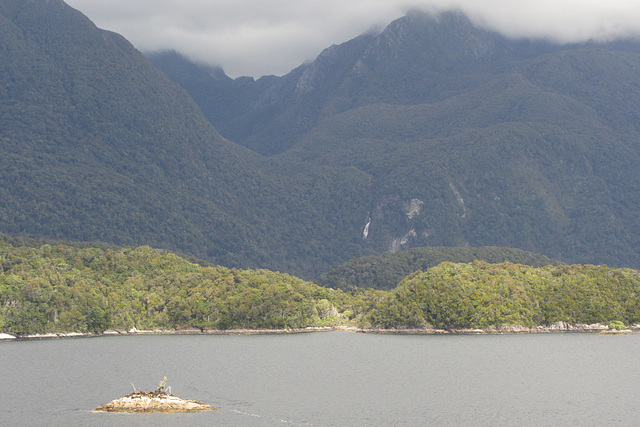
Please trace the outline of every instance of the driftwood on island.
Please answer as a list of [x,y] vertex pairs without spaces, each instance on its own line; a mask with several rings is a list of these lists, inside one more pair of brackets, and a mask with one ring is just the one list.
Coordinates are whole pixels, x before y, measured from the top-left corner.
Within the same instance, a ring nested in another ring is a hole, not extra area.
[[95,411],[105,412],[160,413],[193,412],[205,411],[218,409],[199,401],[183,399],[173,395],[165,391],[166,377],[159,387],[154,392],[136,391],[96,408]]

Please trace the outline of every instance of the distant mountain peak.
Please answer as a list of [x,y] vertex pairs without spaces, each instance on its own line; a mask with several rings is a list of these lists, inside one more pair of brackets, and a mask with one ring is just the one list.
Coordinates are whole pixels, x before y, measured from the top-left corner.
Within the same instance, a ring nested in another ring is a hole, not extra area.
[[432,13],[415,10],[389,24],[376,38],[374,42],[364,55],[365,60],[388,58],[390,53],[394,58],[404,55],[423,57],[439,55],[445,55],[449,63],[453,60],[479,60],[491,58],[497,53],[505,52],[507,40],[497,33],[482,29],[474,24],[466,15],[459,11],[449,11],[438,13]]
[[[304,71],[297,80],[295,94],[297,99],[319,87],[318,81],[336,66],[357,75],[366,69],[366,63],[394,61],[402,56],[412,61],[415,57],[433,56],[436,49],[450,56],[452,52],[457,52],[459,56],[477,60],[490,55],[499,40],[504,40],[498,35],[476,27],[468,17],[458,10],[438,13],[430,13],[417,10],[413,10],[406,15],[392,22],[378,34],[363,34],[358,38],[339,45],[333,45],[323,50],[317,58],[305,67]],[[358,39],[367,41],[366,44],[354,43]],[[359,51],[353,49],[353,45],[365,48]],[[340,64],[346,60],[352,61],[348,64]]]
[[338,49],[337,45],[333,45],[328,48],[324,49],[314,62],[308,65],[302,74],[298,79],[296,84],[295,93],[296,98],[298,99],[305,94],[311,92],[315,87],[315,83],[321,76],[324,70],[330,68],[335,63],[338,58]]

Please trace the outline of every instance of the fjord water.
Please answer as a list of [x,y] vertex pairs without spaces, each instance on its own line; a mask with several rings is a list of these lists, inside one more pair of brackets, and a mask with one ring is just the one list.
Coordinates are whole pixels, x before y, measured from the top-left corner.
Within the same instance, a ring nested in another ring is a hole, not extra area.
[[[127,336],[52,340],[0,342],[0,425],[130,426],[165,425],[239,426],[295,425],[312,426],[475,425],[638,425],[640,393],[640,335],[608,336],[589,334],[492,335],[388,335],[329,332],[304,334],[241,336],[186,335]],[[195,399],[220,407],[217,411],[189,414],[115,414],[91,412],[94,407],[133,391],[132,382],[137,389],[152,390],[165,375],[174,395]]]

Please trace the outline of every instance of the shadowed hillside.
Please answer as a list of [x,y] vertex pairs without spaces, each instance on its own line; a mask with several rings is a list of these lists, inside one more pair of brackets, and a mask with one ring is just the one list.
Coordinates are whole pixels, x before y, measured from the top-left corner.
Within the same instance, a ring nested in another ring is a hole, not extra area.
[[414,247],[461,246],[515,247],[570,262],[640,267],[640,202],[638,158],[640,90],[636,82],[640,59],[637,42],[559,46],[536,41],[512,40],[476,27],[462,14],[448,13],[436,16],[415,12],[392,23],[380,34],[367,34],[325,50],[316,60],[280,77],[230,79],[221,71],[190,64],[174,54],[155,56],[153,60],[184,87],[180,88],[119,35],[100,29],[62,1],[3,0],[0,9],[0,232],[24,236],[162,247],[231,267],[267,268],[312,278],[352,258]]
[[[367,197],[368,216],[361,224],[367,247],[376,252],[423,246],[488,246],[515,247],[571,262],[600,263],[621,266],[639,266],[640,192],[638,112],[640,108],[640,86],[636,83],[640,66],[640,45],[634,41],[556,45],[542,41],[512,40],[474,26],[464,15],[449,12],[436,16],[414,11],[391,24],[378,35],[368,34],[325,50],[313,63],[305,64],[282,77],[228,79],[223,73],[192,64],[189,72],[182,72],[185,60],[174,54],[152,55],[153,61],[190,92],[194,74],[207,83],[202,94],[191,92],[211,121],[237,142],[257,152],[290,162],[356,168],[372,178]],[[233,121],[210,106],[225,105],[232,98]]]
[[0,228],[2,232],[71,240],[102,241],[119,244],[145,244],[177,250],[228,266],[267,267],[308,276],[324,271],[331,265],[362,253],[358,230],[367,210],[358,194],[371,182],[366,174],[351,168],[326,172],[325,166],[298,166],[273,159],[267,160],[244,148],[221,138],[190,97],[119,35],[97,29],[87,18],[61,1],[1,1],[0,10]]

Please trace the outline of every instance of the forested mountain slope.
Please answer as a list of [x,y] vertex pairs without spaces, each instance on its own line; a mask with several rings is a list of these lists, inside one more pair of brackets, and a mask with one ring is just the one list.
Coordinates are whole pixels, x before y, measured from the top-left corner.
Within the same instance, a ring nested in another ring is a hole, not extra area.
[[353,168],[334,168],[327,174],[325,166],[302,166],[260,156],[220,137],[185,91],[171,81],[119,35],[98,29],[87,18],[61,1],[35,1],[0,0],[0,232],[71,240],[98,241],[136,245],[144,244],[178,250],[227,266],[264,267],[310,276],[326,270],[331,265],[364,252],[359,235],[367,210],[361,192],[370,184],[370,176]]
[[[325,51],[315,60],[282,77],[228,79],[221,70],[209,70],[166,55],[166,71],[192,94],[200,89],[199,104],[119,35],[98,29],[86,17],[58,0],[0,0],[0,232],[38,237],[152,246],[176,250],[230,267],[267,268],[312,278],[351,258],[419,246],[486,246],[515,247],[571,262],[640,267],[640,181],[638,132],[640,49],[636,42],[559,46],[541,42],[515,41],[475,27],[466,17],[451,12],[437,17],[415,12],[393,23],[380,34],[367,34]],[[223,130],[223,139],[211,123]]]
[[[212,123],[237,142],[257,152],[289,162],[357,169],[371,178],[371,185],[365,188],[368,217],[361,224],[367,248],[377,253],[418,246],[489,246],[514,247],[571,262],[640,267],[640,180],[639,157],[640,65],[640,44],[634,41],[556,45],[542,41],[513,40],[477,27],[462,14],[450,12],[436,16],[414,11],[391,24],[379,34],[368,34],[325,50],[313,63],[305,64],[282,77],[228,79],[221,71],[190,64],[174,54],[152,55],[153,62],[191,92]],[[214,108],[228,102],[233,114]]]

